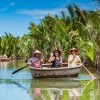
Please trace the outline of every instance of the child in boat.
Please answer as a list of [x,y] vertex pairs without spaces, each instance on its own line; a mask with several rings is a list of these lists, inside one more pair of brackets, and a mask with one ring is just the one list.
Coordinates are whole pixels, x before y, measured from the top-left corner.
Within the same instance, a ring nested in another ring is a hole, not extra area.
[[31,66],[36,68],[40,68],[42,64],[41,53],[39,50],[36,50],[35,53],[34,51],[32,55],[33,57],[29,59],[27,64]]
[[51,67],[53,68],[57,68],[61,66],[62,62],[61,51],[57,50],[53,51],[50,55],[50,57],[48,61],[48,62],[53,64],[52,65]]
[[81,66],[81,60],[78,54],[79,52],[76,48],[72,48],[70,51],[70,54],[68,58],[68,67],[72,67]]

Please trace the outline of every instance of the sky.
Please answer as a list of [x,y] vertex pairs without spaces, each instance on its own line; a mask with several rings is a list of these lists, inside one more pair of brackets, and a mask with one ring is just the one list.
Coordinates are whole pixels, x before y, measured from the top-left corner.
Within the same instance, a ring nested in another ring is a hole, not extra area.
[[3,36],[4,34],[4,32],[10,33],[14,35],[15,36],[23,36],[25,34],[29,33],[28,27],[29,27],[31,22],[33,22],[37,24],[39,24],[42,18],[49,13],[49,14],[54,15],[58,14],[60,17],[60,13],[62,10],[66,12],[67,15],[68,13],[68,12],[66,8],[66,5],[74,3],[75,4],[82,9],[90,10],[94,10],[99,9],[99,5],[95,1],[91,0],[0,0],[0,36]]

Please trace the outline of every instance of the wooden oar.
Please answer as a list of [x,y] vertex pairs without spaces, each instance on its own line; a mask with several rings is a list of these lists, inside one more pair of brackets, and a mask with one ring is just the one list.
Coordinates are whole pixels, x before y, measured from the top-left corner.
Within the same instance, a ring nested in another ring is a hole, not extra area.
[[87,72],[88,72],[92,79],[93,80],[97,78],[85,67],[83,63],[82,64],[82,65]]
[[[91,76],[92,80],[96,79],[96,77],[86,68],[82,62],[81,63],[84,68],[89,74]],[[79,60],[77,57],[76,58]]]
[[[27,67],[29,65],[25,65],[24,67],[18,69],[11,74],[14,74]],[[37,60],[33,62],[39,61]]]
[[18,69],[11,73],[14,74],[27,67],[29,65],[25,65],[24,67]]

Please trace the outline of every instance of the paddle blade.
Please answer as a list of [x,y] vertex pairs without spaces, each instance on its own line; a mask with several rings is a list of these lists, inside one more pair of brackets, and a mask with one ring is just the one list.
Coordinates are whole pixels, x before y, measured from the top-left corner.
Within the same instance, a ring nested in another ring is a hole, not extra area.
[[18,69],[11,74],[14,74],[18,72],[28,66],[24,66],[24,67]]

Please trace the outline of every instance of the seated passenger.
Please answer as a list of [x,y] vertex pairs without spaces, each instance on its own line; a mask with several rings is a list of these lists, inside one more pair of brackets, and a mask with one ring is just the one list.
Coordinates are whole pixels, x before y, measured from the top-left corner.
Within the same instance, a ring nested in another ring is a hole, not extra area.
[[82,65],[81,64],[81,60],[78,54],[79,52],[76,48],[72,48],[70,51],[70,54],[68,58],[68,67],[74,67]]
[[62,62],[61,51],[57,50],[56,50],[52,52],[48,61],[48,62],[52,63],[52,67],[51,65],[52,68],[57,68],[61,66]]
[[37,49],[34,53],[33,51],[32,58],[29,59],[27,64],[35,68],[40,68],[42,64],[41,62],[42,62],[41,56],[41,52],[38,50]]

